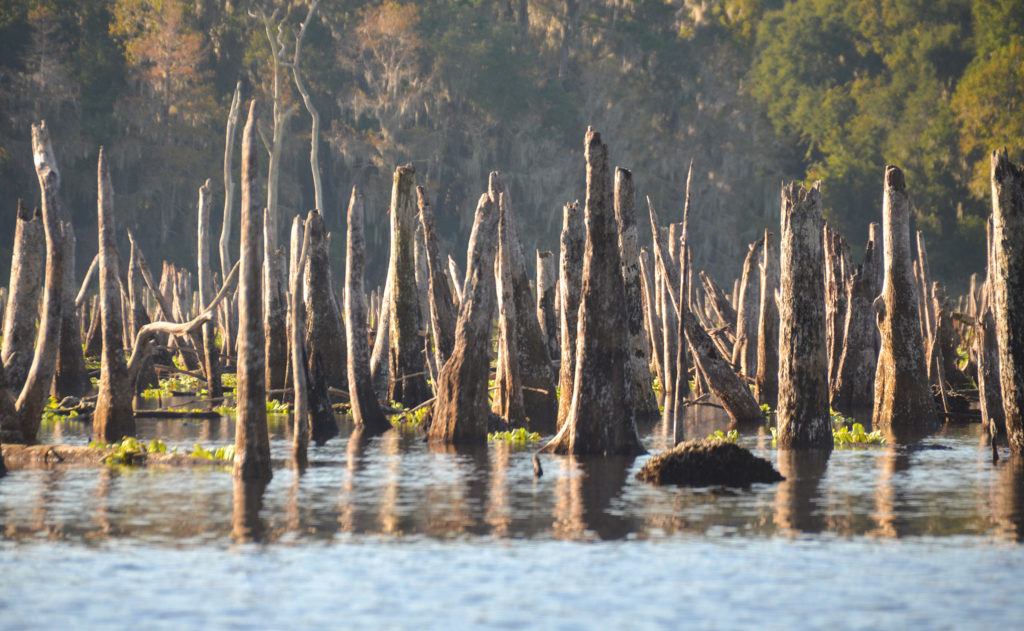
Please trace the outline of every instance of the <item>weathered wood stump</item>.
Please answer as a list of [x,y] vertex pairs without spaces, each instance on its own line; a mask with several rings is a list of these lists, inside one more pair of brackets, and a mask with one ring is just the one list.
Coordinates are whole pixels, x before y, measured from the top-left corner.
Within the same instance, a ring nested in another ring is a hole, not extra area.
[[84,360],[81,332],[79,325],[79,311],[76,305],[76,289],[74,271],[76,240],[71,222],[65,222],[62,231],[64,235],[64,264],[61,318],[61,337],[51,394],[59,400],[67,396],[81,397],[89,394],[92,388]]
[[20,392],[31,366],[36,337],[36,319],[39,314],[39,299],[42,288],[40,281],[43,277],[46,252],[45,238],[42,215],[39,209],[31,210],[19,198],[11,265],[9,292],[4,318],[2,358],[8,387],[16,392]]
[[491,322],[495,308],[494,267],[497,245],[498,208],[485,193],[480,199],[476,211],[473,233],[477,237],[471,240],[472,248],[468,256],[467,272],[456,330],[454,351],[441,370],[428,438],[433,443],[487,443],[489,357]]
[[760,302],[760,286],[759,261],[763,259],[764,237],[750,245],[744,261],[739,287],[736,327],[736,336],[732,359],[733,366],[738,366],[741,375],[751,378],[756,377],[757,361],[757,337]]
[[559,359],[558,317],[556,311],[557,282],[558,274],[554,256],[552,250],[544,251],[536,250],[536,283],[537,291],[536,316],[541,329],[542,337],[546,344],[549,356],[552,360]]
[[777,409],[778,391],[778,339],[779,315],[776,297],[779,274],[778,252],[774,234],[765,231],[762,261],[759,263],[760,279],[760,299],[758,319],[757,369],[755,383],[755,391],[758,401],[763,404],[768,404],[772,410]]
[[585,141],[585,155],[587,166],[587,193],[585,211],[587,233],[576,348],[576,366],[571,410],[564,426],[544,449],[562,454],[636,454],[644,452],[636,429],[627,314],[625,307],[625,295],[618,244],[618,229],[615,221],[607,149],[598,133],[589,129]]
[[839,411],[845,413],[870,407],[873,403],[875,370],[877,366],[876,335],[877,329],[873,313],[872,305],[880,290],[876,282],[879,277],[875,269],[881,268],[874,242],[868,241],[863,261],[846,282],[847,305],[844,326],[843,347],[835,379],[831,387],[832,406]]
[[363,231],[363,197],[357,190],[353,189],[348,209],[348,227],[345,281],[346,288],[344,301],[347,348],[348,386],[352,416],[356,426],[365,428],[365,432],[375,435],[386,431],[392,427],[382,412],[374,391],[370,371],[370,362],[365,308],[363,302],[364,289],[363,280],[365,265],[365,239]]
[[586,237],[583,212],[578,203],[564,205],[563,212],[563,221],[560,239],[559,282],[560,305],[560,335],[561,359],[559,373],[559,403],[557,421],[557,430],[561,429],[569,415],[571,407],[573,383],[575,372],[577,320],[582,282],[583,258]]
[[[200,304],[207,305],[212,301],[214,293],[212,270],[213,263],[210,254],[210,235],[211,181],[207,180],[199,190],[197,234],[197,270]],[[201,335],[203,372],[207,381],[207,391],[210,398],[219,398],[223,394],[221,380],[221,366],[219,350],[216,343],[216,324],[211,322],[203,325]]]
[[233,476],[239,480],[268,482],[272,477],[266,410],[266,389],[264,359],[264,333],[262,289],[263,245],[261,241],[260,214],[254,203],[257,191],[258,165],[256,131],[256,103],[254,99],[250,104],[247,121],[243,131],[241,189],[241,233],[238,301],[239,307],[239,331],[237,345],[237,406]]
[[634,396],[634,410],[637,417],[656,418],[660,412],[652,386],[647,336],[644,326],[643,291],[640,269],[635,201],[635,190],[631,171],[616,167],[614,183],[614,206],[617,223],[624,289]]
[[895,166],[886,166],[883,204],[884,258],[884,279],[881,294],[873,303],[882,341],[876,370],[873,417],[873,427],[889,432],[899,442],[913,440],[937,428],[939,424],[927,379],[926,362],[921,334],[916,286],[914,281],[910,250],[909,219],[910,207],[903,172]]
[[991,180],[993,215],[993,246],[994,272],[991,276],[994,300],[994,311],[999,352],[1000,379],[1007,436],[1013,454],[1024,454],[1024,170],[1010,161],[1005,150],[991,154]]
[[825,321],[823,226],[820,192],[817,185],[809,191],[795,182],[782,189],[780,255],[780,321],[778,419],[778,444],[781,449],[811,449],[832,450],[833,444],[830,421]]
[[430,324],[434,345],[435,364],[438,373],[450,356],[454,347],[454,339],[457,316],[457,309],[447,282],[446,267],[440,258],[435,215],[422,186],[417,186],[417,201],[426,249],[426,260],[428,271],[428,293]]

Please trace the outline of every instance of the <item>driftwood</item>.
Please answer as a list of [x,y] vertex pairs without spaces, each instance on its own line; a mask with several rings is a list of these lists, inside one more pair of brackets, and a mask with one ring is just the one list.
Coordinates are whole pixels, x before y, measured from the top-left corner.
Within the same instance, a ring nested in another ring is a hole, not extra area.
[[608,162],[608,149],[597,132],[590,128],[585,138],[585,156],[587,167],[587,193],[585,211],[587,233],[576,348],[576,368],[570,412],[565,424],[543,450],[567,454],[632,454],[645,453],[636,429],[628,324],[617,227],[614,216],[612,183]]
[[1024,169],[1010,161],[1004,149],[991,155],[991,180],[993,215],[993,249],[994,271],[991,276],[994,301],[993,306],[999,352],[1000,379],[1007,435],[1011,451],[1016,455],[1024,454]]
[[755,382],[755,392],[759,402],[768,405],[773,410],[777,408],[778,392],[778,339],[779,315],[776,294],[778,286],[778,253],[774,234],[765,231],[763,257],[759,264],[760,280],[760,300],[758,320],[758,333],[757,366]]
[[780,290],[779,309],[780,317],[778,418],[778,444],[781,449],[832,449],[833,441],[830,422],[824,285],[822,277],[824,262],[822,212],[818,185],[808,190],[795,183],[782,189],[780,255]]
[[434,342],[434,357],[438,372],[450,356],[454,346],[454,339],[457,311],[449,288],[445,267],[440,258],[435,216],[422,186],[417,186],[417,202],[420,222],[422,226],[426,250],[426,260],[429,278],[428,291],[430,326]]
[[256,101],[250,103],[248,118],[243,132],[241,188],[241,235],[239,285],[239,326],[237,368],[237,405],[233,475],[236,480],[268,482],[272,476],[266,413],[261,280],[263,249],[260,237],[259,213],[255,205],[255,195],[257,191],[258,165],[256,138]]
[[583,257],[586,237],[584,223],[584,214],[578,203],[564,205],[563,212],[563,222],[560,239],[559,282],[560,304],[560,335],[561,357],[559,371],[559,388],[560,394],[557,421],[557,430],[561,429],[569,415],[571,407],[573,382],[575,374],[577,320],[582,284]]
[[936,428],[939,424],[927,379],[926,365],[917,306],[917,293],[913,277],[910,252],[909,219],[910,208],[903,172],[896,167],[886,166],[883,204],[885,272],[881,295],[873,302],[882,341],[876,372],[873,417],[873,427],[889,431],[899,441],[913,440]]
[[39,299],[42,288],[40,281],[44,274],[46,246],[42,215],[38,208],[31,212],[19,198],[12,257],[8,299],[4,317],[2,359],[8,387],[18,392],[23,386],[32,362],[36,336],[36,320],[39,314]]
[[480,197],[476,212],[470,250],[468,257],[467,271],[457,325],[454,351],[440,371],[437,391],[428,438],[432,443],[471,443],[482,444],[486,442],[488,412],[489,340],[496,299],[495,294],[493,269],[497,246],[498,208],[485,193]]
[[652,387],[647,335],[644,328],[643,291],[640,269],[635,201],[635,190],[630,171],[616,167],[614,183],[614,207],[618,230],[618,241],[622,267],[627,323],[629,335],[629,357],[631,362],[635,413],[638,417],[655,418],[659,414],[658,404]]
[[389,270],[389,280],[391,287],[390,300],[384,308],[388,309],[390,324],[388,359],[389,380],[388,399],[402,403],[407,407],[415,406],[431,396],[425,378],[410,376],[424,372],[424,362],[418,324],[420,312],[415,274],[414,244],[415,226],[415,200],[413,194],[415,171],[411,166],[397,167],[394,174],[390,209],[391,243]]
[[348,210],[348,223],[344,302],[347,348],[348,391],[353,419],[357,427],[363,427],[365,432],[376,435],[392,428],[384,416],[374,392],[371,377],[365,308],[362,299],[364,294],[363,279],[365,264],[365,238],[363,232],[363,197],[357,190],[353,189]]

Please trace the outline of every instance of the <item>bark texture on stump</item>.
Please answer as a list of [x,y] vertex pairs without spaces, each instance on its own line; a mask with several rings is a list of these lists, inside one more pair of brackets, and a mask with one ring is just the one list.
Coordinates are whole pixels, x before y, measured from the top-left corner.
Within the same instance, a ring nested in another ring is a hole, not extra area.
[[939,423],[927,379],[926,362],[919,321],[917,291],[913,275],[910,248],[909,219],[910,207],[903,172],[895,166],[886,166],[883,204],[884,257],[884,279],[881,294],[873,303],[882,342],[876,371],[873,416],[873,426],[891,433],[898,442],[913,440],[935,429]]
[[559,357],[558,320],[556,309],[557,281],[557,269],[553,252],[536,250],[536,281],[537,293],[536,316],[541,329],[542,338],[546,343],[550,359],[555,360]]
[[261,240],[260,211],[253,206],[257,191],[258,165],[256,131],[256,102],[252,100],[243,134],[241,186],[241,233],[238,301],[239,305],[239,330],[237,344],[237,405],[233,475],[236,479],[267,482],[272,478],[266,410],[266,391],[264,357],[263,301],[261,297],[263,244]]
[[391,243],[389,274],[391,293],[390,300],[386,307],[389,311],[390,324],[388,362],[390,376],[388,392],[388,398],[411,408],[421,403],[431,396],[424,376],[425,364],[422,354],[422,341],[419,335],[419,301],[416,280],[414,250],[415,224],[415,200],[413,194],[415,171],[411,166],[397,167],[394,174],[390,211]]
[[273,247],[277,237],[272,233],[276,225],[276,218],[272,218],[269,210],[264,210],[263,243],[264,251],[262,287],[263,295],[265,378],[265,384],[267,389],[281,389],[286,386],[287,378],[288,349],[287,340],[287,284],[285,276],[285,249]]
[[766,231],[764,239],[763,256],[759,265],[760,277],[760,300],[758,320],[758,331],[757,368],[755,384],[755,390],[758,401],[763,404],[768,404],[772,410],[777,409],[778,389],[778,347],[779,315],[776,294],[778,288],[779,266],[776,240],[774,234]]
[[303,273],[304,283],[306,322],[305,344],[311,368],[314,362],[320,362],[327,386],[343,390],[347,388],[347,349],[345,327],[333,290],[334,285],[330,267],[329,250],[330,245],[325,222],[320,212],[311,211],[306,220],[305,230],[308,234],[308,255]]
[[759,262],[763,257],[764,237],[750,245],[742,270],[738,300],[736,327],[736,338],[731,362],[738,367],[741,375],[751,378],[756,377],[757,363],[757,337],[760,301],[760,283]]
[[618,230],[619,251],[621,256],[632,375],[634,394],[634,410],[638,417],[656,418],[660,412],[652,386],[647,336],[644,326],[643,291],[640,269],[635,201],[635,190],[631,171],[616,167],[614,183],[614,207]]
[[45,122],[32,126],[32,145],[37,176],[41,190],[43,223],[46,246],[46,262],[43,295],[39,315],[40,324],[33,358],[16,404],[25,442],[35,443],[42,413],[55,370],[60,338],[64,265],[64,241],[62,215],[59,197],[60,178]]
[[557,419],[557,430],[561,429],[570,414],[575,366],[577,321],[582,283],[583,259],[586,238],[583,212],[578,203],[574,202],[563,207],[563,222],[560,239],[559,282],[558,284],[561,308],[559,316],[561,357],[559,375],[559,403]]
[[[513,427],[526,427],[526,420],[519,357],[520,332],[517,325],[516,308],[512,275],[511,244],[510,210],[503,184],[496,193],[489,194],[499,210],[498,251],[495,266],[495,280],[498,316],[497,356],[492,411]],[[492,172],[492,181],[496,174]]]
[[846,282],[846,311],[843,338],[843,347],[834,382],[831,387],[832,406],[840,412],[849,413],[855,410],[868,408],[872,405],[874,394],[874,380],[877,363],[877,354],[875,344],[877,330],[872,305],[880,290],[876,283],[878,277],[877,270],[880,266],[874,242],[868,241],[863,262]]
[[308,445],[312,421],[309,403],[309,388],[304,340],[306,329],[306,310],[303,302],[302,289],[302,279],[308,253],[310,226],[311,221],[303,223],[300,216],[296,215],[293,219],[290,240],[290,247],[288,299],[289,362],[291,369],[291,383],[293,391],[293,431],[292,454],[297,470],[302,473],[308,465]]
[[[214,296],[212,270],[213,263],[210,255],[210,239],[211,181],[207,180],[199,190],[197,241],[197,267],[200,305],[208,305]],[[216,342],[216,324],[212,322],[202,325],[202,359],[209,398],[219,398],[223,395],[220,374],[220,357]]]
[[824,267],[823,224],[819,187],[808,190],[794,183],[782,189],[780,256],[780,323],[778,425],[778,444],[781,449],[833,449],[833,440],[830,422],[824,288],[822,273]]
[[497,247],[498,208],[485,193],[480,198],[476,212],[473,233],[478,237],[471,240],[472,248],[468,255],[467,274],[456,329],[455,347],[452,355],[441,369],[428,437],[431,442],[485,444],[487,439],[489,358],[491,323],[495,308],[494,263]]
[[576,367],[573,389],[572,407],[565,425],[544,449],[558,453],[580,455],[584,454],[625,455],[644,453],[637,431],[634,412],[634,393],[630,356],[630,344],[621,261],[618,244],[618,229],[614,215],[611,175],[609,171],[607,146],[603,144],[599,133],[589,129],[585,141],[585,157],[587,165],[587,193],[585,211],[587,233],[577,334]]
[[991,179],[993,218],[993,257],[995,264],[992,282],[996,328],[999,351],[1000,379],[1007,436],[1013,454],[1024,454],[1024,170],[1010,161],[1004,149],[991,155]]
[[134,388],[130,382],[124,350],[121,303],[119,288],[119,263],[115,242],[116,226],[113,210],[113,193],[108,166],[101,147],[99,158],[98,177],[99,198],[98,203],[98,221],[100,258],[99,275],[103,343],[99,389],[93,420],[93,434],[99,440],[109,443],[117,442],[124,436],[135,436],[135,424],[132,403]]
[[422,186],[417,186],[417,202],[426,248],[428,273],[429,277],[428,291],[430,326],[434,342],[434,352],[436,368],[439,372],[451,354],[454,347],[454,340],[457,311],[448,284],[445,265],[440,258],[435,215]]
[[348,237],[346,259],[345,296],[344,300],[347,349],[348,386],[352,416],[356,426],[373,435],[382,433],[392,428],[381,409],[375,394],[370,373],[370,361],[365,308],[363,301],[364,290],[363,279],[365,264],[365,239],[363,231],[363,197],[357,190],[353,189],[348,210]]
[[44,275],[46,246],[42,215],[39,209],[29,210],[19,198],[11,265],[9,292],[4,318],[2,358],[8,387],[17,393],[22,388],[32,362],[36,336],[36,319],[39,314],[39,299],[42,288],[40,280]]
[[[530,287],[524,254],[518,235],[517,221],[507,187],[499,174],[495,171],[490,178],[488,193],[503,213],[504,221],[500,229],[501,245],[508,244],[508,257],[498,259],[503,263],[507,260],[514,304],[515,342],[519,376],[522,384],[523,409],[531,430],[547,434],[556,430],[557,402],[555,390],[555,377],[548,352],[535,315],[535,301]],[[499,205],[504,197],[504,206]],[[507,239],[501,236],[507,233]]]
[[662,326],[654,300],[654,293],[652,284],[651,259],[649,251],[642,249],[639,258],[642,285],[641,286],[644,305],[645,326],[648,336],[648,347],[650,351],[650,365],[660,385],[664,383],[663,366],[661,355],[663,349]]
[[87,395],[92,389],[84,359],[79,320],[79,311],[76,305],[76,287],[74,270],[76,240],[71,222],[65,222],[63,229],[64,241],[64,264],[61,318],[60,348],[58,354],[52,389],[52,393],[59,401],[67,396],[81,397]]
[[824,230],[824,246],[825,252],[824,269],[826,326],[826,334],[828,358],[828,372],[830,386],[834,392],[844,342],[844,326],[848,307],[847,300],[847,285],[850,266],[849,247],[844,237],[833,230],[826,224]]

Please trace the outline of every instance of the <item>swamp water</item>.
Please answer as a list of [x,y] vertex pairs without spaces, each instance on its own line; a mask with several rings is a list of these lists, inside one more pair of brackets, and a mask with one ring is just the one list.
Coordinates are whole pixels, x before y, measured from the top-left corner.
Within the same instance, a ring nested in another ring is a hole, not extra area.
[[[952,426],[908,452],[888,447],[837,450],[826,460],[776,451],[765,431],[741,435],[740,443],[773,462],[788,481],[744,490],[653,487],[633,478],[647,458],[590,460],[543,456],[544,477],[534,479],[530,450],[497,443],[475,450],[432,449],[416,434],[395,431],[367,441],[353,440],[347,419],[341,420],[342,436],[310,451],[311,467],[300,477],[285,465],[290,448],[284,417],[272,417],[273,480],[264,490],[235,488],[229,471],[221,469],[68,469],[12,471],[0,481],[0,629],[136,627],[150,629],[223,628],[594,628],[925,629],[1018,628],[1024,618],[1024,468],[1004,459],[994,467],[977,425]],[[233,418],[208,421],[139,420],[140,439],[160,438],[180,451],[232,443]],[[87,444],[89,427],[69,420],[47,428],[42,442]],[[728,424],[724,416],[706,408],[686,418],[685,436],[702,437]],[[658,452],[670,442],[664,424],[642,427],[647,449]]]

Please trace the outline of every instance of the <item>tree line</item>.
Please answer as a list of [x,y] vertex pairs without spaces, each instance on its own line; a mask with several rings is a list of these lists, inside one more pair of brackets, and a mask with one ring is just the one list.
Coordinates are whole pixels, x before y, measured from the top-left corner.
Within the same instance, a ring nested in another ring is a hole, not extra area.
[[[18,197],[40,204],[31,157],[30,122],[46,119],[56,143],[67,210],[76,231],[95,233],[95,152],[104,145],[118,199],[118,219],[154,257],[182,262],[195,258],[192,221],[197,187],[212,177],[212,196],[222,202],[225,126],[235,91],[278,108],[262,119],[260,161],[279,163],[276,196],[282,228],[291,216],[320,204],[329,231],[343,231],[350,187],[365,192],[368,284],[382,283],[387,251],[390,175],[397,164],[412,164],[433,201],[443,250],[463,251],[469,235],[478,187],[492,168],[504,172],[520,213],[520,238],[526,248],[555,249],[564,203],[581,198],[579,134],[591,123],[615,142],[620,163],[634,167],[638,195],[651,196],[669,221],[681,220],[686,164],[694,159],[692,242],[698,266],[725,280],[736,276],[747,245],[776,220],[780,179],[819,180],[826,219],[856,244],[867,242],[867,225],[882,203],[879,175],[887,162],[902,165],[912,189],[912,220],[930,242],[932,273],[958,287],[984,265],[989,150],[1004,145],[1017,152],[1024,144],[1024,122],[1018,114],[1024,86],[1024,5],[1008,0],[885,1],[771,0],[644,1],[640,0],[428,0],[410,3],[351,0],[318,4],[302,1],[186,0],[12,0],[0,6],[0,190],[5,192],[0,220],[13,226]],[[319,188],[309,167],[311,143],[319,152]],[[10,261],[11,233],[0,239],[0,261]],[[76,254],[81,270],[95,255],[86,244]],[[321,123],[313,140],[310,114],[316,111]],[[333,249],[339,270],[344,248]]]

